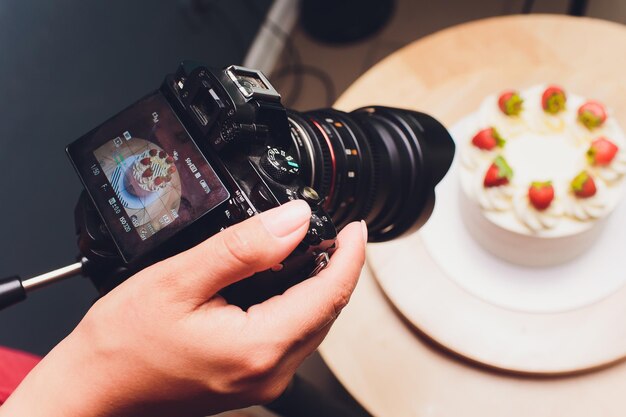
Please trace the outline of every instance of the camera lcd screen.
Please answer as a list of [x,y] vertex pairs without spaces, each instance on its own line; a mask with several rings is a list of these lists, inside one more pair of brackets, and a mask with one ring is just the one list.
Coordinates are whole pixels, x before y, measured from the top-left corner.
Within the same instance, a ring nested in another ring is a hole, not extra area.
[[126,262],[149,251],[229,198],[228,192],[214,170],[200,151],[161,93],[157,92],[138,102],[112,118],[68,147],[68,153],[93,201],[104,220]]

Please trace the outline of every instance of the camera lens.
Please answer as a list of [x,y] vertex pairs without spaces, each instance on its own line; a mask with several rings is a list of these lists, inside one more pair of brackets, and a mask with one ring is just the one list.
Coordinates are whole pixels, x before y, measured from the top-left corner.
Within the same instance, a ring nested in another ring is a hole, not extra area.
[[433,209],[435,197],[434,188],[449,169],[454,155],[454,142],[445,128],[433,118],[423,113],[379,106],[370,106],[347,113],[332,109],[325,109],[302,113],[289,111],[289,121],[295,152],[298,157],[302,171],[312,187],[326,198],[324,205],[331,215],[337,227],[341,228],[351,221],[364,219],[368,225],[370,241],[386,241],[418,228],[427,220]]

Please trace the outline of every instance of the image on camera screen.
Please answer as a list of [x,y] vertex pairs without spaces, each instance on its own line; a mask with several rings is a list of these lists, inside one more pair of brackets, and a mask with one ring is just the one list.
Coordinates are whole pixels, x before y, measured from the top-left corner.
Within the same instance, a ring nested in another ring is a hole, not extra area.
[[141,239],[145,240],[153,235],[179,217],[179,212],[182,192],[180,175],[176,166],[174,157],[157,145],[145,139],[133,137],[128,134],[129,139],[117,137],[94,151],[96,157],[114,191],[118,201],[124,209],[132,225],[138,233]]
[[198,148],[161,93],[155,93],[123,111],[68,147],[69,154],[124,257],[130,259],[155,246],[163,240],[197,219],[229,198],[228,192],[212,167]]

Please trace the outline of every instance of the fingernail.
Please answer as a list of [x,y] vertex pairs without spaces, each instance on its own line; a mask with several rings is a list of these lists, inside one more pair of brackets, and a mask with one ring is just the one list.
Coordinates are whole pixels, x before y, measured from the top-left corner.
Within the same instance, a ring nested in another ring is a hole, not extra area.
[[367,242],[368,238],[368,230],[366,222],[363,220],[361,220],[361,224],[363,237],[364,242]]
[[260,217],[262,222],[270,234],[280,238],[288,236],[310,221],[311,213],[309,205],[304,200],[297,200],[285,204],[261,214]]

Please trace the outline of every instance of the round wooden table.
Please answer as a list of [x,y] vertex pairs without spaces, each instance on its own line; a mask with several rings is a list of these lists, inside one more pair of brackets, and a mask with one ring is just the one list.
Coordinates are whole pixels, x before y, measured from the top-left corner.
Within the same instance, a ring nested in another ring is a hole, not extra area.
[[[337,103],[336,107],[347,111],[363,105],[377,104],[423,110],[449,126],[476,109],[485,95],[513,87],[521,89],[539,83],[558,82],[584,96],[593,97],[608,104],[622,125],[626,125],[626,29],[621,25],[592,19],[557,16],[532,15],[493,18],[450,28],[409,45],[379,63],[353,84]],[[621,416],[626,412],[626,362],[605,369],[570,377],[534,378],[499,373],[470,365],[440,350],[409,327],[387,301],[367,267],[352,299],[320,349],[321,354],[333,372],[355,398],[376,417],[404,417],[423,416],[444,417],[501,416],[518,417],[566,416],[570,417]],[[602,324],[623,327],[626,323],[622,321]]]

